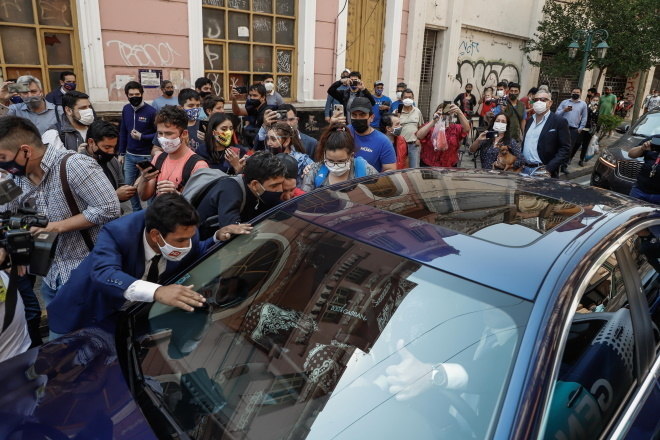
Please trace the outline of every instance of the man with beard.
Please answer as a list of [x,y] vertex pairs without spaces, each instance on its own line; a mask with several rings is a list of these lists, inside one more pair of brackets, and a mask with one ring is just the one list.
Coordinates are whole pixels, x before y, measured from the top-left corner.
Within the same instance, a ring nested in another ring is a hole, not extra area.
[[41,135],[54,125],[63,117],[61,109],[57,109],[56,105],[45,100],[42,85],[40,80],[30,75],[26,75],[18,78],[16,82],[18,88],[18,92],[24,103],[12,104],[9,108],[7,116],[17,116],[31,121],[37,128]]

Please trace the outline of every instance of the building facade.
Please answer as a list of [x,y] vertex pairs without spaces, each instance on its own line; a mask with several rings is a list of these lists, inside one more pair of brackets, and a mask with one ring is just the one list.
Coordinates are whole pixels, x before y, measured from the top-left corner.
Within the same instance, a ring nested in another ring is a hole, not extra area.
[[206,76],[212,79],[216,93],[228,99],[230,88],[244,86],[273,75],[279,94],[305,111],[319,110],[324,106],[327,90],[344,68],[361,71],[368,88],[377,80],[385,81],[387,95],[394,97],[397,82],[404,81],[416,92],[417,101],[426,115],[443,100],[451,100],[471,82],[479,99],[484,88],[504,79],[521,83],[523,92],[538,83],[539,70],[528,63],[523,47],[536,30],[545,0],[508,0],[504,2],[486,2],[482,0],[55,0],[0,0],[0,66],[3,79],[12,79],[23,74],[32,74],[42,79],[47,91],[57,87],[59,72],[72,69],[78,74],[80,87],[90,95],[97,112],[118,112],[125,101],[123,87],[130,79],[143,82],[147,101],[161,95],[157,84],[162,79],[172,80],[178,89],[191,86],[195,78]]

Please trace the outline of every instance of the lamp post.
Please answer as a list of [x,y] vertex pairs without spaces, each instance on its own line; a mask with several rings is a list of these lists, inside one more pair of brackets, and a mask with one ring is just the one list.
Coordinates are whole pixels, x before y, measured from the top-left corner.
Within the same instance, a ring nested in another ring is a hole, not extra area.
[[594,40],[600,42],[596,47],[596,54],[599,59],[602,59],[606,56],[609,46],[606,41],[609,36],[608,31],[601,29],[595,29],[593,30],[577,30],[573,36],[573,40],[568,47],[568,54],[571,59],[575,58],[579,49],[582,48],[584,52],[579,79],[578,86],[581,87],[583,82]]

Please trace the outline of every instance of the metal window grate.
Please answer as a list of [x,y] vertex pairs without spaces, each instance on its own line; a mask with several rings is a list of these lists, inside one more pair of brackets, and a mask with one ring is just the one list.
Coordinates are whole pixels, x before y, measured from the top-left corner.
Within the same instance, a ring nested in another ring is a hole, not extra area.
[[425,29],[423,48],[420,84],[419,91],[417,95],[418,105],[425,119],[428,120],[430,115],[430,109],[433,90],[432,91],[435,59],[436,50],[439,31],[429,29]]

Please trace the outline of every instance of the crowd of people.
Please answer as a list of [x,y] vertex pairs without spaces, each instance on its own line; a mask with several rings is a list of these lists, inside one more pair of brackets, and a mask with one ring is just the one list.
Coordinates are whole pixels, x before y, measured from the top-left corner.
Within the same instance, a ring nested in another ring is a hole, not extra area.
[[[214,94],[211,80],[199,77],[193,87],[176,91],[171,81],[162,81],[160,96],[148,104],[141,83],[131,81],[124,88],[126,99],[118,126],[97,116],[88,95],[78,90],[74,72],[62,72],[59,88],[44,97],[42,82],[29,75],[3,85],[0,98],[9,104],[6,116],[0,117],[0,167],[22,190],[22,195],[2,207],[2,211],[31,207],[48,218],[48,225],[31,232],[48,231],[59,235],[52,265],[41,283],[41,295],[47,307],[51,337],[110,318],[127,301],[155,301],[189,310],[205,301],[191,286],[158,284],[214,244],[253,231],[249,221],[276,205],[314,189],[381,172],[412,167],[456,167],[461,161],[461,148],[474,127],[472,117],[478,117],[483,130],[468,148],[481,159],[481,167],[556,177],[581,147],[581,162],[599,113],[614,111],[607,87],[602,97],[590,89],[587,103],[581,101],[579,88],[554,111],[548,86],[531,89],[525,97],[520,97],[520,84],[505,81],[485,90],[478,103],[469,84],[455,100],[441,102],[428,122],[416,104],[414,91],[404,83],[398,83],[396,101],[384,95],[385,83],[376,81],[371,92],[358,72],[346,70],[329,88],[325,114],[328,126],[318,140],[300,132],[297,108],[281,99],[271,76],[242,90],[231,89],[231,113],[225,113],[225,99]],[[40,327],[42,312],[34,291],[35,277],[25,274],[17,281],[21,302],[14,319],[26,318],[20,344],[2,344],[17,337],[6,332],[0,335],[0,359],[41,343]]]

